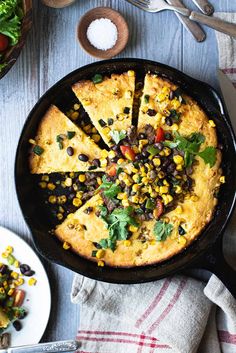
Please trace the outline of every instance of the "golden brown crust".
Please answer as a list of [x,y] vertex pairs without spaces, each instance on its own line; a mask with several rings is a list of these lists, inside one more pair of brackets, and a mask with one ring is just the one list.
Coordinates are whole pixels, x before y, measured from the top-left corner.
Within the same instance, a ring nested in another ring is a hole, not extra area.
[[[89,80],[80,81],[73,85],[72,89],[88,114],[89,114],[91,120],[105,142],[109,145],[111,144],[110,130],[127,130],[131,126],[132,120],[132,112],[135,83],[135,76],[131,76],[127,73],[122,74],[112,74],[111,78],[105,77],[101,83],[95,84]],[[107,124],[103,128],[99,123],[100,118]],[[113,119],[113,124],[109,126],[108,119]],[[128,108],[129,112],[125,114],[124,109]]]
[[[91,165],[91,161],[95,158],[101,158],[101,149],[79,128],[56,107],[52,105],[48,110],[40,122],[35,139],[36,144],[43,148],[43,153],[39,156],[37,155],[31,150],[29,158],[30,170],[33,174],[60,172],[70,172],[87,171],[89,166]],[[57,140],[56,141],[57,136],[62,134],[66,136],[63,140],[63,149],[60,149]],[[78,154],[86,154],[89,158],[89,162],[83,162],[78,159]],[[66,135],[68,131],[72,131],[76,133],[72,139],[68,139]],[[74,153],[72,157],[67,154],[67,147],[72,146]]]

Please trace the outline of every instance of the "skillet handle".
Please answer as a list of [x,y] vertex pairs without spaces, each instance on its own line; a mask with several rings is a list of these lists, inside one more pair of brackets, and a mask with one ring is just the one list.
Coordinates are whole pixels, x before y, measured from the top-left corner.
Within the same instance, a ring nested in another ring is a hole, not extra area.
[[223,254],[222,247],[222,236],[220,236],[219,239],[213,247],[196,262],[195,266],[208,270],[217,276],[231,293],[236,300],[236,271],[227,263]]

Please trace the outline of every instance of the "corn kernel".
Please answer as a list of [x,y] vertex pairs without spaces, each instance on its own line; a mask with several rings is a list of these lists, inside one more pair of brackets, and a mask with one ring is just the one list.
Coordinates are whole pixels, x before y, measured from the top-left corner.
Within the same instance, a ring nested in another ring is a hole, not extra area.
[[91,103],[91,99],[87,98],[83,100],[83,105],[86,106],[90,105]]
[[100,162],[101,167],[106,167],[107,165],[107,159],[103,158],[105,159],[101,159]]
[[81,105],[77,103],[76,104],[75,103],[73,107],[74,109],[75,110],[79,110],[80,106]]
[[66,242],[63,243],[63,248],[64,250],[68,250],[70,248],[70,244]]
[[116,153],[113,151],[109,151],[108,156],[111,160],[112,158],[116,157]]
[[16,260],[13,265],[14,265],[15,268],[19,268],[20,264],[18,260]]
[[185,237],[184,236],[180,236],[179,240],[178,241],[180,245],[185,245],[187,241]]
[[137,146],[132,146],[133,151],[137,154],[138,152],[139,154],[139,150]]
[[186,194],[185,194],[184,198],[185,200],[189,200],[190,198],[190,194],[188,193]]
[[15,279],[18,279],[19,275],[17,272],[12,271],[11,273],[11,277]]
[[183,166],[180,164],[176,166],[176,170],[178,171],[182,171],[183,170]]
[[177,214],[181,214],[183,210],[182,207],[183,206],[178,205],[180,206],[177,206],[175,210]]
[[92,129],[92,125],[90,124],[84,126],[84,131],[88,133],[90,133]]
[[183,164],[184,162],[184,160],[182,156],[180,155],[176,155],[173,157],[173,162],[174,160],[175,164]]
[[160,188],[161,187],[157,186],[156,185],[155,190],[158,194],[160,190]]
[[7,250],[8,254],[12,254],[13,250],[13,247],[9,245],[9,246],[6,247],[6,252]]
[[101,185],[102,184],[102,180],[101,177],[97,177],[97,181],[98,185]]
[[79,116],[79,112],[76,111],[74,112],[70,115],[70,117],[72,120],[77,120]]
[[195,202],[199,200],[199,197],[196,195],[192,195],[191,198],[192,201]]
[[147,249],[148,248],[148,244],[149,243],[145,242],[142,247],[144,248],[142,249]]
[[208,122],[211,128],[212,127],[216,127],[216,125],[214,121],[213,120],[209,120],[209,122]]
[[8,292],[7,294],[10,296],[12,296],[14,292],[14,289],[12,287]]
[[141,185],[135,184],[133,184],[132,189],[133,192],[137,192],[139,190],[140,186]]
[[127,200],[122,200],[122,204],[124,207],[128,207],[129,205],[129,201]]
[[62,213],[58,213],[57,215],[57,219],[60,220],[64,219],[63,218],[63,214]]
[[119,200],[128,199],[128,197],[126,193],[118,193],[117,197]]
[[16,286],[20,286],[24,284],[24,282],[25,282],[23,278],[20,278],[14,282]]
[[95,143],[99,142],[101,138],[99,134],[92,134],[92,139],[93,139]]
[[119,160],[118,158],[117,164],[120,165],[125,162],[125,160],[121,158]]
[[70,178],[66,178],[65,181],[65,185],[68,187],[72,186],[72,179]]
[[158,174],[158,177],[161,179],[163,179],[165,176],[164,172],[160,171]]
[[103,130],[102,130],[105,135],[109,135],[111,130],[109,127],[104,127]]
[[169,195],[168,193],[167,198],[167,203],[169,203],[173,201],[173,199],[172,195]]
[[99,260],[97,264],[99,267],[104,267],[105,263],[103,262],[105,261]]
[[130,240],[126,240],[125,239],[124,244],[126,247],[130,247],[131,245],[131,241]]
[[94,126],[91,131],[92,133],[96,134],[97,132],[97,130]]
[[158,167],[159,166],[161,165],[161,161],[160,158],[154,158],[153,161],[154,166]]
[[172,108],[176,110],[177,109],[181,106],[181,102],[176,98],[175,99],[171,101]]
[[171,149],[167,147],[166,146],[163,150],[165,156],[169,156],[171,153]]
[[130,225],[128,229],[129,229],[130,233],[131,231],[132,233],[137,231],[138,229],[139,228],[133,225]]
[[52,191],[57,187],[52,183],[48,183],[47,186],[48,189]]
[[104,257],[105,253],[106,252],[102,249],[99,249],[96,254],[96,258],[100,259]]
[[164,179],[163,182],[164,185],[169,186],[170,186],[170,185],[166,179]]
[[85,174],[80,174],[78,178],[78,179],[81,183],[85,182],[86,178]]
[[132,91],[131,90],[127,90],[126,92],[125,90],[125,98],[128,99],[132,98]]
[[225,183],[225,176],[221,176],[219,180],[221,184],[222,182],[222,184]]
[[29,139],[28,143],[29,142],[31,144],[35,145],[36,143],[37,142],[33,139]]
[[48,182],[49,180],[49,176],[47,175],[43,175],[41,178],[42,181],[44,181]]
[[55,195],[51,195],[51,197],[50,195],[48,199],[49,203],[54,204],[57,202],[57,199]]
[[156,244],[156,240],[154,239],[153,239],[149,241],[150,246],[151,245],[155,245]]
[[147,185],[149,183],[149,179],[147,177],[143,177],[142,179],[142,183],[145,185]]
[[3,258],[7,258],[8,257],[8,253],[7,252],[3,252],[2,255]]
[[175,193],[178,194],[180,194],[182,191],[182,187],[178,185],[177,185],[175,189]]
[[127,115],[123,113],[121,113],[117,115],[117,120],[119,121],[123,121],[126,117],[127,119]]
[[67,197],[64,195],[60,195],[62,196],[58,196],[57,200],[58,204],[65,204],[67,200]]
[[146,139],[141,139],[143,140],[139,140],[139,150],[141,151],[145,145],[147,145],[149,141]]
[[47,183],[45,182],[40,182],[39,185],[42,189],[46,189],[47,185]]
[[108,151],[104,149],[101,151],[101,157],[103,158],[107,158],[108,156]]
[[180,128],[179,127],[175,122],[172,126],[172,130],[176,131]]
[[139,197],[136,195],[135,195],[131,197],[131,202],[135,203],[139,203]]
[[30,278],[28,282],[29,286],[33,286],[36,285],[37,281],[36,279],[32,277],[33,278]]
[[74,203],[72,204],[76,207],[78,207],[82,205],[82,203],[81,199],[77,198],[74,198],[72,203]]
[[128,70],[127,74],[128,74],[129,77],[134,77],[135,76],[135,72],[132,70]]
[[160,192],[161,194],[165,194],[168,193],[169,188],[166,186],[160,186]]

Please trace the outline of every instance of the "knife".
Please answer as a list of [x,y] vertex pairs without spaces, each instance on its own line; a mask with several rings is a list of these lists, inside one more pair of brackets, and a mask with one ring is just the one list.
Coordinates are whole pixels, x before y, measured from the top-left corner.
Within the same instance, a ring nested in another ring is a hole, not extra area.
[[234,130],[236,133],[236,90],[232,83],[229,79],[223,72],[222,70],[218,70],[218,76],[221,90],[228,113]]
[[38,344],[21,346],[9,348],[1,350],[0,349],[0,353],[43,353],[41,352],[48,353],[69,352],[74,352],[80,347],[80,343],[77,341],[70,340],[68,341],[61,341],[44,343]]
[[206,0],[192,0],[196,5],[204,14],[208,15],[212,15],[214,12],[214,8],[212,4],[211,4]]
[[[200,26],[200,25],[186,17],[181,15],[182,14],[175,13],[184,26],[194,37],[198,42],[201,42],[205,40],[206,36],[205,32],[203,30]],[[182,2],[183,1],[177,0],[167,0],[168,3],[172,5],[177,6],[184,8],[186,8],[185,7]]]

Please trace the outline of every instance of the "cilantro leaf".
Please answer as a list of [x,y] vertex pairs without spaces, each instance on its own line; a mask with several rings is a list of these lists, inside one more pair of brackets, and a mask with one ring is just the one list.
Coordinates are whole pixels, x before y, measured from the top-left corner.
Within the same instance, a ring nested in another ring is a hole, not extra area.
[[114,130],[110,132],[110,135],[115,143],[117,144],[126,137],[126,131],[124,130],[119,131],[115,130]]
[[173,229],[173,225],[169,223],[166,223],[162,221],[157,221],[154,226],[154,227],[153,231],[157,241],[165,241],[167,237],[171,234]]
[[170,112],[169,119],[170,117],[173,122],[178,122],[180,118],[181,114],[182,113],[178,113],[175,109],[171,109]]
[[98,189],[102,189],[103,191],[104,196],[108,197],[109,198],[113,198],[117,196],[117,194],[121,192],[121,190],[120,186],[117,185],[112,182],[107,181],[106,177],[104,175],[102,179],[103,182],[99,187]]
[[211,146],[207,146],[203,151],[198,153],[199,156],[203,159],[205,163],[210,165],[210,167],[213,167],[216,162],[216,148],[215,148]]

